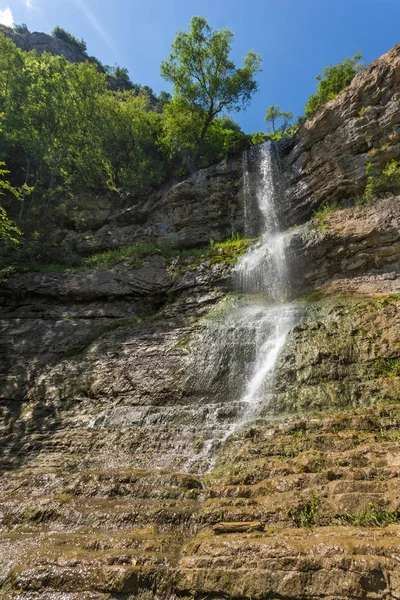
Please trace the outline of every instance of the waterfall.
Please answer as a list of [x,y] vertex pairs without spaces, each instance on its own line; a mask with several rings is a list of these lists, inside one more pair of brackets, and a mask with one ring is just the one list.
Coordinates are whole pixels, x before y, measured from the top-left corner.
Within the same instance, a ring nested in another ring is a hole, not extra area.
[[261,239],[252,250],[243,256],[238,265],[237,272],[237,282],[239,291],[251,294],[259,293],[268,294],[273,301],[281,301],[288,292],[288,273],[285,255],[286,234],[280,231],[279,203],[282,198],[282,185],[279,167],[279,160],[272,142],[268,142],[245,152],[243,160],[244,171],[243,176],[244,183],[245,227],[246,233],[251,235],[254,228],[252,221],[251,208],[258,210],[261,220]]
[[236,277],[238,291],[247,295],[248,308],[241,309],[247,319],[247,325],[254,333],[255,358],[244,388],[241,400],[244,406],[241,418],[230,426],[227,436],[247,422],[257,417],[257,413],[262,407],[262,400],[268,390],[277,361],[284,346],[288,332],[293,328],[298,317],[298,306],[285,303],[290,290],[289,274],[285,250],[289,234],[281,232],[280,206],[283,196],[283,190],[276,147],[270,141],[246,152],[243,159],[244,171],[243,175],[244,183],[246,231],[252,231],[251,206],[257,210],[261,220],[260,239],[251,250],[242,257],[237,266]]
[[289,333],[299,319],[300,305],[287,303],[290,292],[290,279],[285,250],[291,233],[282,232],[280,204],[283,198],[283,185],[281,179],[279,158],[275,145],[270,142],[255,147],[243,154],[243,186],[245,214],[245,232],[248,237],[258,236],[258,240],[248,252],[241,257],[235,269],[234,280],[237,293],[228,309],[221,309],[221,315],[214,315],[201,335],[201,350],[196,355],[196,380],[198,388],[207,390],[206,403],[211,394],[215,403],[204,408],[204,426],[208,433],[202,451],[191,458],[187,468],[194,468],[202,460],[211,470],[215,463],[218,447],[227,437],[255,419],[267,416],[274,398],[273,379],[275,369]]

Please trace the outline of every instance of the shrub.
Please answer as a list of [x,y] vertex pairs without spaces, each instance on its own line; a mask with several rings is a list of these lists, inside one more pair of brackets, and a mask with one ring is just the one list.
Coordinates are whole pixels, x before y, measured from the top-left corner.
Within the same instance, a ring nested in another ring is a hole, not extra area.
[[341,209],[341,206],[339,205],[334,206],[325,204],[318,211],[314,213],[313,218],[317,228],[319,231],[323,232],[327,231],[326,218],[329,213],[334,212]]
[[320,502],[318,495],[313,491],[311,491],[309,500],[305,504],[300,506],[296,508],[291,508],[288,513],[290,518],[291,518],[297,527],[311,527],[315,526],[318,522],[318,514]]
[[392,160],[384,166],[380,174],[373,174],[373,167],[372,163],[368,163],[366,171],[367,177],[367,182],[363,196],[363,200],[366,202],[370,202],[375,198],[384,196],[390,193],[400,190],[400,162],[396,160]]
[[351,58],[346,58],[343,62],[325,67],[322,73],[316,77],[318,84],[316,93],[310,96],[306,104],[305,111],[306,116],[309,116],[328,101],[333,99],[345,88],[349,85],[354,77],[362,68],[360,51]]
[[52,36],[71,44],[79,51],[84,54],[86,54],[87,48],[86,42],[82,39],[80,40],[62,28],[56,25],[52,32]]
[[364,527],[385,527],[389,525],[398,523],[400,516],[398,512],[391,512],[378,507],[375,503],[370,503],[368,511],[356,515],[346,514],[342,515],[339,519],[342,524]]
[[24,23],[20,23],[22,24],[15,24],[13,28],[16,33],[22,34],[26,34],[30,33],[28,28],[26,24]]
[[132,89],[134,86],[129,76],[129,70],[125,67],[117,66],[104,65],[104,69],[106,73],[117,80],[119,84],[120,84],[126,89]]

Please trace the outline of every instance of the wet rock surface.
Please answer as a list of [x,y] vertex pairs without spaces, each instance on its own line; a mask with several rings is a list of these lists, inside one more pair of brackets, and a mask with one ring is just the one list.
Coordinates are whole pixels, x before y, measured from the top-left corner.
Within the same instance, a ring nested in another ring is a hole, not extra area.
[[[361,208],[352,206],[327,214],[323,223],[313,222],[288,234],[293,291],[299,316],[278,361],[272,385],[264,386],[260,409],[244,424],[243,389],[255,356],[255,332],[237,318],[243,297],[233,293],[234,267],[230,262],[195,256],[167,259],[153,252],[138,265],[127,261],[108,269],[75,273],[27,273],[13,276],[1,287],[0,456],[0,597],[9,600],[187,600],[192,599],[369,600],[400,599],[400,338],[399,197],[391,197]],[[234,161],[205,171],[154,196],[135,218],[126,207],[107,205],[91,233],[69,233],[64,241],[84,253],[149,239],[189,248],[242,230],[241,162]],[[346,195],[350,188],[341,187],[337,147],[356,154],[364,117],[354,114],[356,100],[378,116],[374,126],[397,132],[391,104],[398,89],[392,86],[396,73],[397,48],[359,75],[349,90],[318,113],[303,130],[304,156],[294,149],[289,162],[311,160],[305,173],[312,195],[297,196],[294,179],[295,219],[300,221],[335,188]],[[350,160],[346,177],[353,178],[358,158]],[[331,128],[337,107],[348,107],[337,116],[337,128]],[[346,145],[352,127],[354,146]],[[329,140],[333,154],[324,149]]]
[[400,196],[391,196],[366,206],[354,206],[343,209],[337,209],[325,215],[322,222],[314,219],[302,227],[288,233],[288,254],[293,295],[300,295],[309,291],[325,293],[349,294],[369,297],[396,294],[400,293]]

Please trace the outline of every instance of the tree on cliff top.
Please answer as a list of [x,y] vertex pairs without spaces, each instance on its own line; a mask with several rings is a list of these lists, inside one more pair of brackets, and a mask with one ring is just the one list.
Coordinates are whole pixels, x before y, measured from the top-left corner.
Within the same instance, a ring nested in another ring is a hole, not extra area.
[[349,85],[354,77],[364,66],[360,61],[362,57],[359,51],[351,58],[347,58],[342,62],[335,65],[330,64],[329,66],[324,68],[322,73],[316,77],[318,84],[316,93],[310,96],[305,107],[305,112],[306,116],[310,116],[315,111],[328,101],[333,99],[345,88]]
[[293,118],[293,113],[290,111],[285,112],[280,110],[280,105],[272,105],[267,109],[264,120],[267,124],[267,133],[272,136],[279,139],[279,138],[289,136],[290,134],[290,122]]
[[205,18],[196,16],[192,18],[189,31],[179,31],[172,45],[172,51],[167,61],[161,62],[161,76],[174,84],[174,94],[189,106],[203,113],[202,125],[199,134],[200,141],[204,139],[209,128],[217,115],[224,111],[238,111],[246,107],[258,86],[254,78],[255,74],[261,70],[261,57],[253,51],[249,51],[243,60],[244,66],[238,69],[229,57],[232,45],[233,35],[229,29],[224,28],[217,31],[212,31]]

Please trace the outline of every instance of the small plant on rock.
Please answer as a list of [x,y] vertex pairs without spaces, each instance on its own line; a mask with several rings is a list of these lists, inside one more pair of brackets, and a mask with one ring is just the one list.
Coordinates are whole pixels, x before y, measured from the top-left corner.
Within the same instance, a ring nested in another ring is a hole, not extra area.
[[318,524],[318,515],[320,503],[319,497],[315,491],[311,491],[309,500],[304,504],[296,508],[290,508],[288,515],[293,521],[297,527],[312,527]]
[[384,166],[380,174],[375,174],[373,171],[374,168],[372,163],[368,163],[366,170],[367,178],[367,182],[363,196],[363,200],[365,203],[369,203],[376,198],[383,197],[389,194],[400,190],[400,162],[396,160],[392,160]]
[[332,205],[324,204],[318,211],[314,213],[313,218],[315,224],[317,229],[322,232],[328,231],[327,230],[326,218],[329,213],[334,212],[341,209],[341,205]]
[[374,503],[370,502],[369,508],[366,512],[354,515],[348,514],[347,513],[341,516],[339,520],[343,524],[364,527],[385,527],[391,524],[399,523],[400,519],[400,514],[395,511],[388,511],[379,507]]

